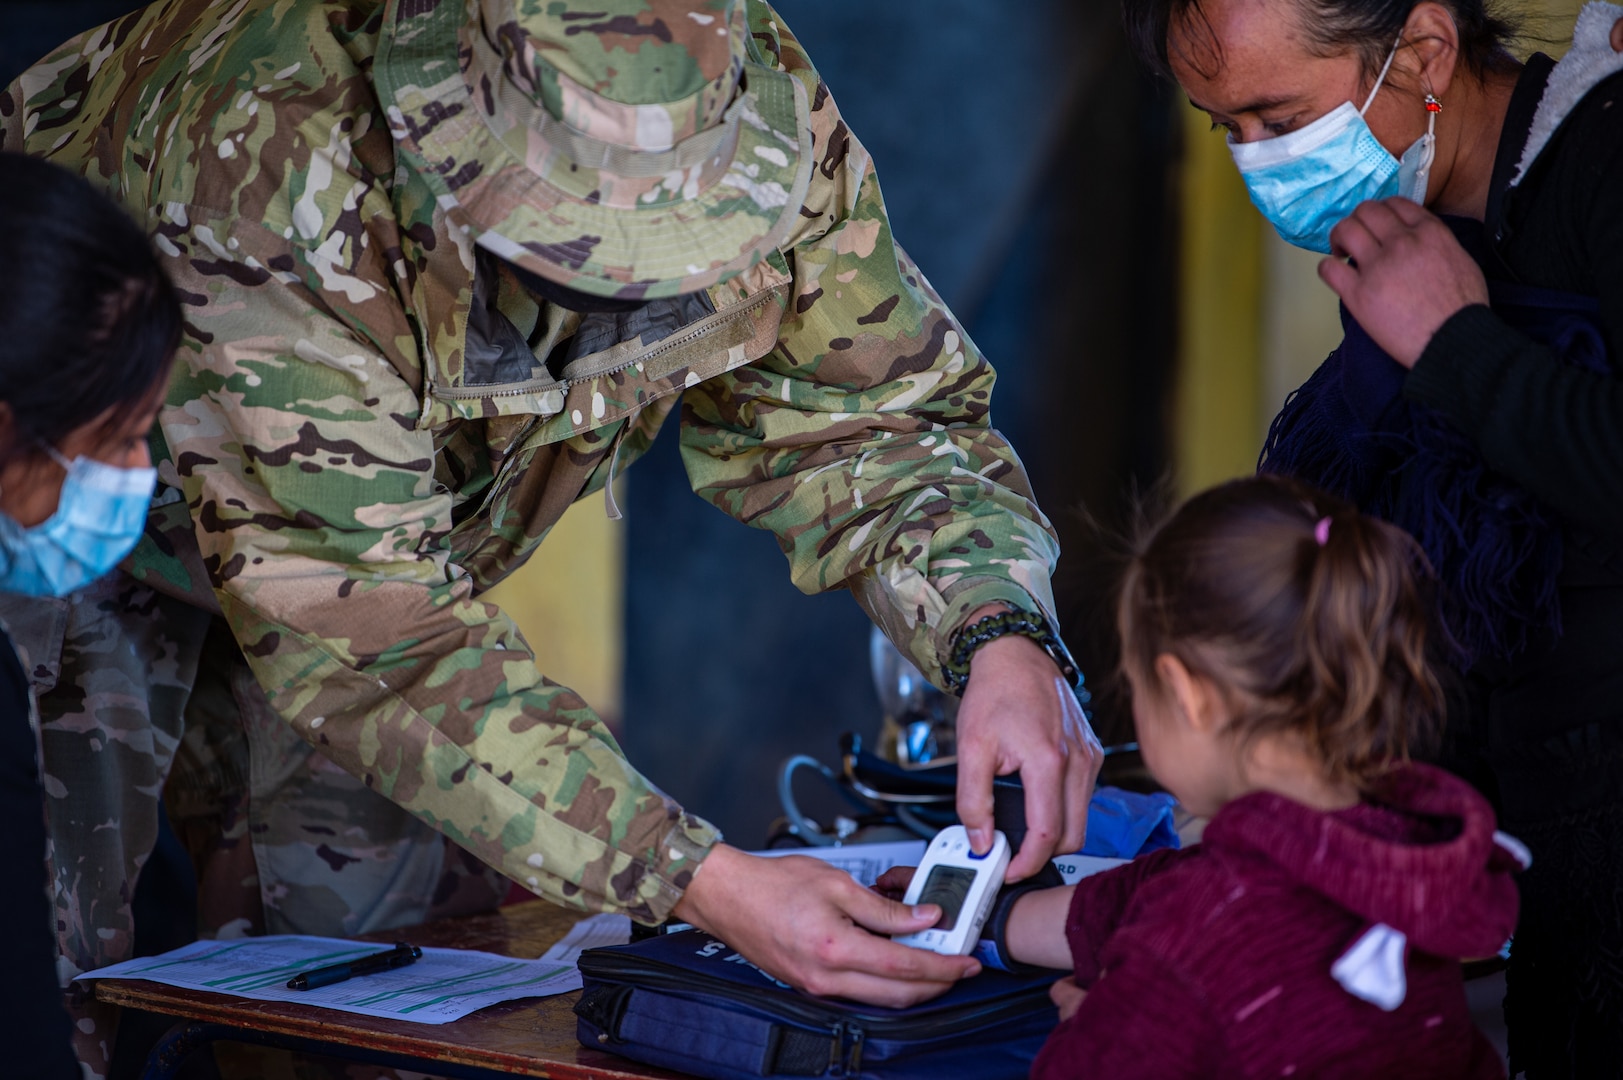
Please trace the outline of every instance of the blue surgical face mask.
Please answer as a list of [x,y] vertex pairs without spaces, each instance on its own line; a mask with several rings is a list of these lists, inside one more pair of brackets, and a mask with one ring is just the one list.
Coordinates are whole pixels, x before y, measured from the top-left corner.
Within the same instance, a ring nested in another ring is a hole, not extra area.
[[142,534],[157,475],[154,468],[122,468],[80,456],[70,461],[52,447],[46,451],[67,471],[55,513],[42,524],[27,529],[0,511],[0,590],[32,596],[64,596],[109,573],[133,548]]
[[1435,111],[1428,111],[1428,131],[1407,150],[1400,162],[1375,138],[1364,118],[1396,55],[1395,46],[1361,110],[1348,101],[1302,129],[1272,138],[1243,144],[1229,139],[1230,150],[1255,205],[1288,244],[1330,254],[1330,232],[1362,202],[1402,195],[1424,206],[1434,150]]

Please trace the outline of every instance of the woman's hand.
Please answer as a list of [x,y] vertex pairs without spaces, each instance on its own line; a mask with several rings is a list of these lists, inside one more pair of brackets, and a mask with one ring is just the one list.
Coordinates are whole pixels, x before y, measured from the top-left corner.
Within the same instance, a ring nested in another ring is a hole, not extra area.
[[1319,263],[1319,274],[1373,340],[1405,368],[1412,368],[1436,332],[1449,318],[1467,306],[1489,303],[1487,285],[1482,272],[1440,219],[1406,198],[1397,197],[1363,203],[1331,232],[1332,256]]

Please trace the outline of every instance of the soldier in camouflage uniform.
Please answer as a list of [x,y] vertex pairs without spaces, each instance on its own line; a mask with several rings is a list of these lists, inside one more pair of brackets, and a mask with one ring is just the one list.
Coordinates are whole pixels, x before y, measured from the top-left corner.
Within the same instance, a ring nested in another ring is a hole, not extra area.
[[[1055,540],[1013,452],[987,421],[993,371],[893,239],[872,167],[795,38],[760,0],[166,0],[64,44],[0,96],[0,142],[84,172],[148,225],[188,308],[180,364],[153,440],[161,478],[146,537],[120,576],[66,602],[6,614],[37,658],[64,977],[128,955],[130,886],[152,844],[159,791],[199,864],[207,932],[360,933],[494,902],[494,869],[556,903],[659,921],[674,912],[718,932],[765,967],[812,990],[898,1003],[935,993],[974,963],[907,950],[860,931],[911,931],[929,922],[816,865],[743,856],[636,773],[585,701],[544,677],[515,626],[479,595],[532,555],[569,503],[602,489],[640,454],[680,400],[682,451],[695,491],[741,521],[775,533],[803,590],[847,587],[904,652],[933,671],[970,617],[1005,606],[1049,614]],[[1011,636],[979,650],[960,717],[965,821],[989,829],[991,774],[1020,770],[1028,782],[1033,833],[1012,873],[1029,874],[1061,843],[1079,845],[1099,748],[1045,652]],[[97,1069],[111,1036],[106,1019],[86,1013],[80,1054]]]

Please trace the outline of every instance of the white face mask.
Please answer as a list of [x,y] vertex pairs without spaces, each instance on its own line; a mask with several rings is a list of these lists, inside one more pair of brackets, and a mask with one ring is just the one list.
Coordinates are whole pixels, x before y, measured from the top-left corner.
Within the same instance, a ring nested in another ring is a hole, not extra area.
[[1395,44],[1361,110],[1348,101],[1301,129],[1273,138],[1240,144],[1229,138],[1229,148],[1255,205],[1288,244],[1328,254],[1330,249],[1329,233],[1362,202],[1401,195],[1424,206],[1435,149],[1435,119],[1440,107],[1427,95],[1428,131],[1406,150],[1401,160],[1382,147],[1363,118],[1385,80],[1399,46]]

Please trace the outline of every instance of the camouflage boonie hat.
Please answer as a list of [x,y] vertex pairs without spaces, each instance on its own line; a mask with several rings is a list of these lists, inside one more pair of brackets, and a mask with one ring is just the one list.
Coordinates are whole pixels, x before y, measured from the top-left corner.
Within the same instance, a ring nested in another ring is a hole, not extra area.
[[488,250],[554,282],[598,296],[626,298],[666,296],[705,288],[755,264],[781,244],[796,219],[813,166],[805,91],[797,79],[750,59],[744,0],[390,0],[372,73],[403,161],[422,175],[453,222]]

